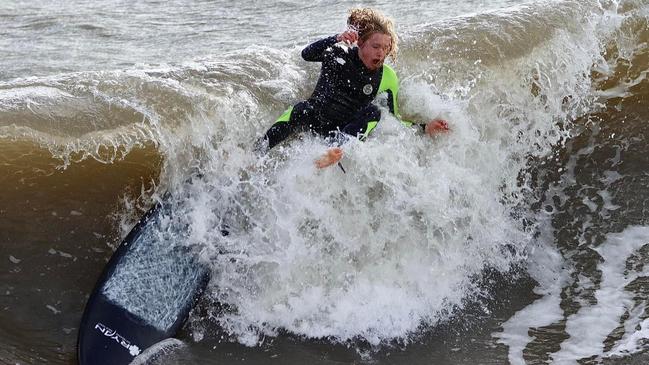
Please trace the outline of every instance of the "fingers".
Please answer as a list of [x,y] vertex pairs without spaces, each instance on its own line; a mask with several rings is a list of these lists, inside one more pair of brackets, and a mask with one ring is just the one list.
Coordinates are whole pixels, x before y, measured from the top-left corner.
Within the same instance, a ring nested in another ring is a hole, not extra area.
[[438,129],[445,130],[449,130],[449,127],[448,122],[447,122],[444,120],[438,120],[436,123],[437,130]]
[[358,39],[358,34],[356,31],[352,30],[347,30],[339,35],[338,34],[337,39],[340,43],[341,41],[346,43],[351,44],[355,43]]
[[315,161],[316,167],[321,169],[332,165],[338,162],[342,158],[343,154],[342,149],[338,147],[334,147],[329,149],[324,155]]
[[350,41],[352,43],[354,43],[358,41],[358,33],[355,31],[349,31]]

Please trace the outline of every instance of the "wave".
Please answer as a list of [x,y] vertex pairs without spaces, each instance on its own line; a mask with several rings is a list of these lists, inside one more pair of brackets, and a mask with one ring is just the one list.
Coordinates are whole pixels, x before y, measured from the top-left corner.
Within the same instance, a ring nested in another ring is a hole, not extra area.
[[[467,98],[469,93],[508,92],[500,89],[526,82],[537,100],[543,88],[541,99],[564,102],[566,98],[584,98],[592,92],[590,82],[595,81],[600,97],[625,96],[621,89],[634,87],[634,92],[640,92],[647,68],[644,52],[646,20],[641,2],[610,3],[607,7],[599,1],[563,1],[535,3],[418,26],[403,36],[402,52],[396,66],[405,82],[426,84],[439,94]],[[243,119],[243,124],[257,131],[264,128],[286,104],[308,96],[309,85],[313,83],[317,66],[300,61],[297,48],[287,51],[252,45],[245,50],[229,53],[215,59],[156,69],[72,73],[42,78],[29,78],[0,83],[0,126],[3,138],[29,138],[31,129],[36,140],[43,140],[43,136],[96,139],[92,133],[110,133],[121,128],[119,135],[129,134],[142,142],[154,142],[163,138],[160,131],[186,127],[192,117],[210,118],[217,124]],[[569,90],[577,84],[583,84],[584,90]],[[507,95],[500,95],[502,104],[507,101]],[[415,107],[412,113],[423,112]],[[585,80],[565,80],[577,77]]]
[[[280,329],[311,338],[328,338],[343,342],[358,338],[373,344],[406,338],[421,328],[443,321],[485,289],[476,280],[486,268],[508,273],[534,247],[537,227],[528,219],[536,194],[532,169],[570,140],[593,114],[606,119],[607,106],[631,107],[647,93],[647,6],[641,2],[562,1],[533,3],[517,7],[421,25],[403,37],[402,54],[395,66],[402,80],[402,111],[424,121],[439,115],[451,120],[453,134],[429,141],[386,115],[371,139],[363,144],[353,141],[346,146],[346,175],[336,170],[314,171],[311,160],[323,150],[319,142],[308,138],[296,141],[259,160],[252,155],[251,144],[287,105],[307,96],[317,74],[317,65],[301,62],[298,49],[280,50],[258,45],[212,58],[164,68],[75,73],[41,78],[26,78],[0,83],[0,139],[30,142],[68,164],[90,158],[107,163],[123,160],[134,148],[154,145],[164,159],[159,189],[193,189],[177,195],[191,201],[173,218],[185,221],[190,232],[188,244],[200,245],[214,270],[211,298],[235,310],[211,314],[219,324],[244,344],[255,345],[262,335],[276,335]],[[188,188],[182,184],[192,168],[205,178]],[[636,129],[646,118],[646,109],[637,108]],[[233,230],[225,239],[219,233],[224,224]]]

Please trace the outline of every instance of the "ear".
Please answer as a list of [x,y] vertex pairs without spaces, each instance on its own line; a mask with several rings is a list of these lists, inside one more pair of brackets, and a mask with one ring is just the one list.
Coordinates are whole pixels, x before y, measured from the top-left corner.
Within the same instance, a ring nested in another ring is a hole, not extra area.
[[357,44],[359,48],[362,47],[365,42],[365,40],[359,37],[358,41],[357,39]]

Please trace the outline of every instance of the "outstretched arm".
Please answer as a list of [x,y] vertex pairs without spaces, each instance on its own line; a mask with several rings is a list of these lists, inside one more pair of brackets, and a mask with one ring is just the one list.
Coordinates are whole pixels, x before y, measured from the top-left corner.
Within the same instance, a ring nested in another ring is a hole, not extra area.
[[431,137],[438,135],[442,133],[450,132],[449,124],[447,121],[441,118],[435,118],[427,122],[423,123],[412,122],[411,120],[414,118],[406,117],[408,119],[402,119],[401,116],[397,116],[402,124],[407,127],[415,125],[419,126],[423,132],[427,135]]
[[382,80],[379,88],[379,92],[386,92],[388,97],[388,106],[390,111],[396,118],[400,120],[403,125],[409,127],[415,124],[420,125],[422,129],[427,135],[432,136],[441,133],[450,131],[448,124],[445,120],[437,118],[425,123],[416,123],[402,117],[399,112],[398,101],[399,81],[393,69],[389,65],[384,65],[384,71]]

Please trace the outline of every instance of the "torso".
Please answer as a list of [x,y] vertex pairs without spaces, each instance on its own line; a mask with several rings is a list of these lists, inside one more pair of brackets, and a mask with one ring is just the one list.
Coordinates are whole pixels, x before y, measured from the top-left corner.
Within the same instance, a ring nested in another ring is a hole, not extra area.
[[358,55],[358,48],[351,48],[345,49],[335,44],[325,51],[320,76],[314,91],[309,100],[325,124],[330,124],[330,127],[335,127],[345,123],[355,114],[374,100],[378,92],[383,72],[383,68],[373,71],[369,70],[362,62]]

